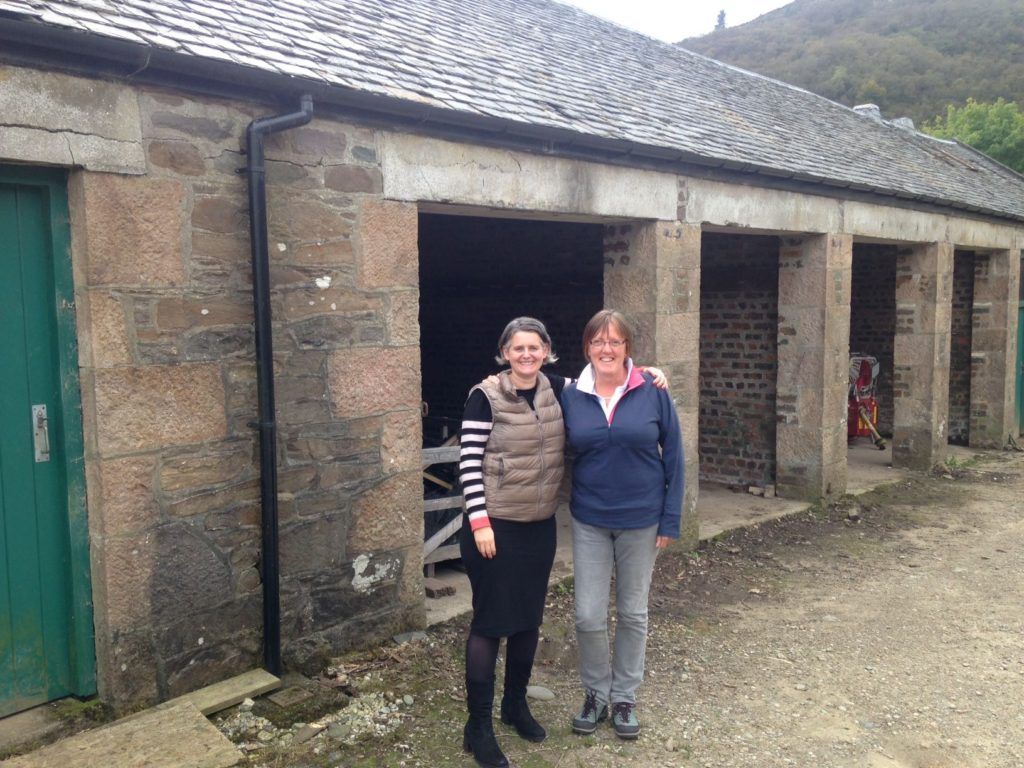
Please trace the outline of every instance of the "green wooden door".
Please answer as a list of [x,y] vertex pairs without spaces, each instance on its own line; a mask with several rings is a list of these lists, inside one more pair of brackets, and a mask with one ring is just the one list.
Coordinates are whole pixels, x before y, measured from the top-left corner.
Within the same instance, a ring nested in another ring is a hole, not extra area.
[[62,173],[0,167],[0,579],[0,716],[69,694],[86,695],[95,692],[95,681],[82,479],[81,430],[68,247],[66,187]]

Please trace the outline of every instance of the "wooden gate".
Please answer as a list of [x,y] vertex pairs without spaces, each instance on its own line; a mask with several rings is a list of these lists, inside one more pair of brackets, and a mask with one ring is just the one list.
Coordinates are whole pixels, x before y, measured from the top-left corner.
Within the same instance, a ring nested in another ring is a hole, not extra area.
[[[423,560],[428,576],[433,576],[436,563],[460,557],[458,544],[443,545],[444,543],[462,527],[462,517],[461,513],[424,540]],[[445,464],[459,461],[460,445],[453,445],[434,448],[422,449],[422,468],[426,476],[425,470],[432,465]],[[451,509],[463,509],[463,497],[459,491],[443,497],[424,500],[424,514]],[[451,486],[447,490],[454,490]]]

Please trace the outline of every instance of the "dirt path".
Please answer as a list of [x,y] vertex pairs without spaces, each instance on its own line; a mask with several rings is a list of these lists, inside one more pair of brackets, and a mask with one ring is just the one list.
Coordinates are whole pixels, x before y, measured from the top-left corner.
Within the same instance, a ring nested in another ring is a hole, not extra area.
[[[644,754],[608,764],[731,766],[823,766],[879,768],[991,768],[1024,766],[1024,610],[1021,600],[1024,580],[1024,486],[1019,459],[1010,466],[987,464],[948,479],[914,482],[865,498],[861,522],[842,522],[843,509],[833,510],[828,525],[790,521],[761,538],[753,532],[749,548],[735,542],[729,547],[746,560],[736,567],[737,583],[749,582],[748,597],[687,622],[660,618],[652,644],[651,682],[643,698],[663,705],[647,714],[652,723]],[[675,761],[663,746],[672,738],[692,759]],[[756,578],[760,558],[763,585]]]
[[[669,553],[659,558],[652,607],[647,679],[639,694],[644,733],[637,743],[623,743],[606,726],[586,739],[571,734],[567,723],[578,703],[570,586],[553,588],[534,682],[554,690],[555,700],[534,704],[535,715],[550,729],[549,740],[531,746],[497,725],[500,741],[517,767],[673,766],[719,768],[1021,768],[1024,759],[1024,456],[994,453],[974,465],[955,468],[946,476],[921,476],[821,510],[735,533],[694,554]],[[362,697],[383,693],[385,702],[411,697],[413,705],[395,707],[377,721],[393,724],[374,737],[345,742],[316,741],[250,757],[252,765],[285,766],[472,766],[458,748],[463,717],[461,653],[466,620],[430,630],[427,642],[403,646],[387,654],[346,660],[355,693]]]

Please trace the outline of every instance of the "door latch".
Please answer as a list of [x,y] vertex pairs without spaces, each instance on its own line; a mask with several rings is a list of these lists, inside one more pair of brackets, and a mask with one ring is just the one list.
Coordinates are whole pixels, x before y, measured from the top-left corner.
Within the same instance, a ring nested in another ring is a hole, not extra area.
[[45,404],[32,405],[32,418],[35,459],[37,463],[50,461],[50,451],[47,408]]

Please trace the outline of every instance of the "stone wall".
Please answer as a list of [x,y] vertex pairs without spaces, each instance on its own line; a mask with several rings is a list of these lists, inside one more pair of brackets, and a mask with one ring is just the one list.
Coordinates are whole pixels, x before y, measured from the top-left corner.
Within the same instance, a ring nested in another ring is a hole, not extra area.
[[702,241],[700,320],[700,425],[699,440],[701,480],[742,486],[775,484],[775,404],[778,310],[778,240],[773,237],[704,234]]
[[1001,448],[1019,428],[1017,420],[1017,372],[1020,367],[1018,333],[1020,274],[1020,250],[974,251],[970,364],[970,447],[975,448]]
[[972,327],[973,317],[973,294],[975,259],[972,251],[956,251],[954,255],[953,290],[950,344],[949,417],[948,439],[951,444],[968,445],[970,436]]
[[949,394],[950,340],[954,249],[951,243],[945,242],[902,248],[897,252],[896,305],[897,324],[894,345],[894,422],[893,465],[927,470],[944,460],[947,442]]
[[685,484],[679,546],[693,549],[700,542],[696,507],[699,483],[695,481],[699,474],[698,434],[699,302],[701,280],[700,227],[667,221],[608,225],[604,233],[604,266],[605,306],[622,311],[634,325],[635,359],[656,361],[666,372],[671,382],[670,390],[680,422],[685,460]]
[[[247,201],[241,147],[247,123],[267,110],[155,91],[137,93],[146,173],[135,177],[82,171],[72,175],[73,246],[78,294],[98,657],[104,696],[123,708],[173,696],[261,664],[260,513],[255,431],[256,396]],[[279,448],[282,637],[286,666],[313,667],[323,657],[422,624],[418,295],[416,207],[382,200],[375,133],[349,125],[316,119],[311,125],[271,137],[266,148]]]
[[780,496],[813,500],[845,492],[847,476],[847,407],[848,397],[852,236],[832,234],[781,239],[779,257],[779,313],[777,401],[777,489]]

